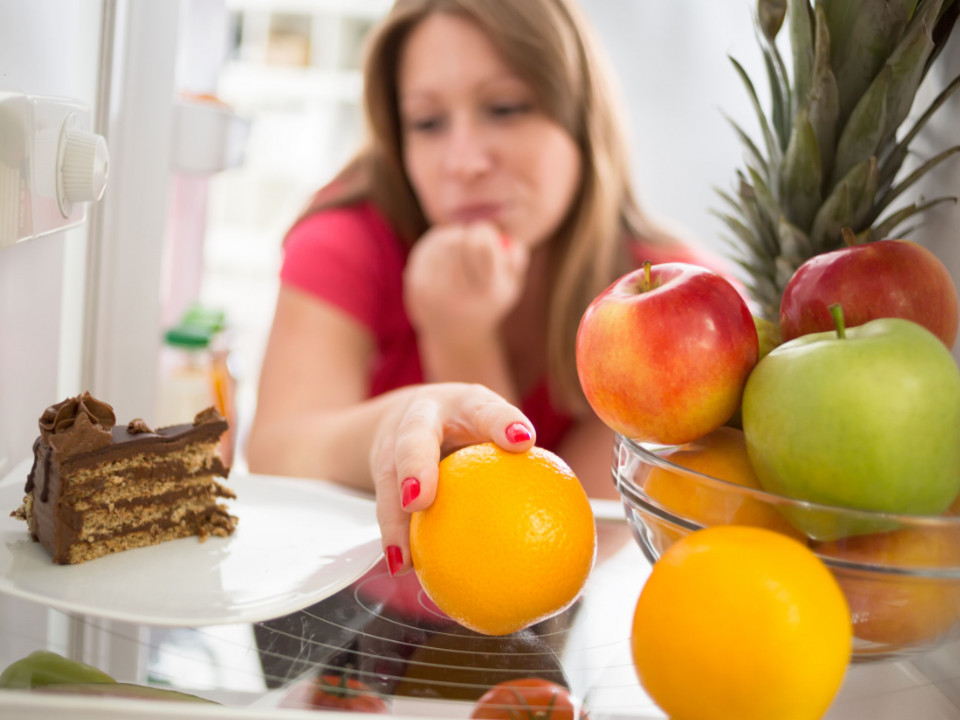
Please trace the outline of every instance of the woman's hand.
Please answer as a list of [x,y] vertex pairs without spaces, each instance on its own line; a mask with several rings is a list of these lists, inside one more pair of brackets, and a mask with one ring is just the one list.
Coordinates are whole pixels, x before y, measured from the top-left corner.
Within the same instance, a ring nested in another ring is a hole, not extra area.
[[452,343],[473,343],[479,338],[488,339],[496,332],[501,322],[518,301],[523,289],[529,257],[527,249],[518,243],[512,242],[490,222],[432,228],[413,247],[404,272],[404,305],[413,326],[420,333]]
[[455,449],[477,443],[492,441],[506,450],[516,452],[526,451],[535,444],[535,432],[531,423],[518,409],[484,386],[459,383],[439,383],[420,386],[400,404],[386,413],[376,428],[370,452],[370,466],[376,492],[377,516],[389,570],[393,575],[411,569],[409,545],[409,513],[427,508],[433,501],[437,488],[439,463],[442,457]]

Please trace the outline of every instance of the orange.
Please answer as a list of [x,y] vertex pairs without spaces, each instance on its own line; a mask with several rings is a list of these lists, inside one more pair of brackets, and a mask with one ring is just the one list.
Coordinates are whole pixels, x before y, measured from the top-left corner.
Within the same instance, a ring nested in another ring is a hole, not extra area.
[[652,699],[674,720],[815,720],[823,715],[841,685],[851,654],[852,631],[849,607],[832,574],[809,548],[788,537],[759,527],[716,526],[692,533],[674,544],[654,566],[638,600],[633,621],[632,648],[637,677]]
[[945,525],[901,529],[885,533],[855,536],[821,545],[815,549],[821,556],[879,568],[869,571],[838,566],[834,571],[852,610],[855,638],[877,644],[863,648],[864,653],[888,652],[936,640],[952,629],[960,619],[960,584],[955,577],[936,577],[935,572],[960,567],[960,529]]
[[466,627],[490,636],[513,633],[566,608],[577,598],[591,570],[596,552],[596,531],[591,506],[577,477],[558,456],[536,447],[524,453],[510,453],[489,442],[464,448],[441,460],[436,498],[426,510],[412,514],[410,530],[411,556],[420,584],[435,604],[449,616]]
[[[675,472],[659,466],[653,466],[642,485],[650,498],[679,516],[705,526],[734,524],[764,527],[784,534],[806,543],[806,536],[794,527],[772,506],[738,489],[693,475]],[[744,433],[740,430],[724,426],[701,438],[685,445],[668,455],[665,459],[684,468],[743,487],[761,490],[761,486],[748,457]],[[657,549],[661,552],[687,532],[667,525],[657,525],[652,528]]]

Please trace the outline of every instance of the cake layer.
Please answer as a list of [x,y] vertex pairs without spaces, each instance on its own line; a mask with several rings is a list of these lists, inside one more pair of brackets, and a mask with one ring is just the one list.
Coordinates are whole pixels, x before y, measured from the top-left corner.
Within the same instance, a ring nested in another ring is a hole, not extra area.
[[71,544],[101,542],[112,537],[118,537],[145,532],[159,533],[175,526],[198,527],[209,523],[214,516],[223,518],[222,525],[233,525],[226,506],[198,501],[174,509],[168,508],[150,508],[141,515],[128,515],[124,518],[117,518],[115,522],[93,523],[86,523],[83,531],[71,540]]
[[124,500],[107,504],[88,505],[84,508],[62,508],[63,527],[82,539],[88,539],[88,535],[106,532],[119,527],[118,532],[125,532],[129,527],[170,520],[177,521],[186,514],[192,512],[202,512],[217,505],[217,497],[233,497],[231,492],[224,490],[223,494],[211,491],[211,487],[223,488],[209,479],[202,484],[195,486],[187,491],[178,491],[158,496]]
[[78,498],[63,501],[63,510],[65,517],[71,513],[79,514],[91,511],[121,509],[132,507],[158,504],[173,505],[180,501],[198,497],[234,499],[235,495],[231,490],[218,483],[211,475],[202,475],[182,481],[174,480],[152,483],[148,487],[148,492],[139,493],[128,485],[106,487]]
[[221,512],[208,517],[195,518],[193,522],[185,522],[167,527],[154,526],[150,529],[142,530],[120,535],[115,535],[93,542],[77,542],[66,547],[59,559],[55,556],[55,561],[61,564],[73,564],[95,559],[116,552],[154,545],[171,540],[198,535],[201,542],[210,535],[224,537],[230,536],[235,528],[235,518],[230,517],[221,507]]

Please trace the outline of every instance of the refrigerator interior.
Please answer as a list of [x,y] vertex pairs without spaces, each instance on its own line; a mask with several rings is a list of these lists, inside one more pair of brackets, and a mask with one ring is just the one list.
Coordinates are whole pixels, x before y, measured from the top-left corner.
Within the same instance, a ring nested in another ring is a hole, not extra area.
[[[111,148],[111,172],[106,194],[81,227],[0,249],[0,477],[14,483],[25,477],[38,416],[46,406],[88,388],[114,405],[119,418],[155,418],[162,387],[163,334],[194,301],[226,313],[238,410],[236,472],[244,475],[243,440],[255,405],[257,372],[272,314],[283,233],[311,192],[331,176],[360,140],[359,51],[364,34],[390,4],[380,0],[194,0],[150,3],[128,0],[0,0],[0,91],[73,97],[87,104]],[[222,706],[146,707],[96,699],[20,698],[0,702],[21,718],[59,717],[68,704],[72,717],[191,717],[294,717],[316,672],[354,668],[396,715],[467,718],[480,689],[493,680],[531,672],[561,679],[589,705],[593,719],[663,717],[638,686],[629,658],[629,613],[650,566],[629,538],[595,574],[583,599],[567,613],[517,638],[495,642],[446,626],[417,589],[384,588],[384,568],[378,565],[316,607],[272,620],[187,627],[140,623],[49,609],[43,604],[0,593],[0,668],[42,647],[94,664],[124,681],[181,690],[214,700]],[[720,108],[752,131],[755,121],[725,56],[732,53],[752,71],[760,69],[746,0],[731,7],[694,0],[680,2],[582,0],[617,70],[629,115],[637,186],[649,207],[720,252],[713,186],[729,187],[741,152]],[[829,718],[960,718],[960,646],[954,643],[921,658],[853,667]],[[180,158],[181,106],[213,95],[241,126],[240,157],[197,169],[195,154]],[[935,250],[960,283],[960,208],[945,204],[914,235]],[[918,155],[960,140],[960,97],[955,97],[932,121],[917,147]],[[960,195],[960,161],[941,166],[916,192],[929,195],[935,187]],[[920,98],[928,98],[960,69],[960,42],[956,38]]]

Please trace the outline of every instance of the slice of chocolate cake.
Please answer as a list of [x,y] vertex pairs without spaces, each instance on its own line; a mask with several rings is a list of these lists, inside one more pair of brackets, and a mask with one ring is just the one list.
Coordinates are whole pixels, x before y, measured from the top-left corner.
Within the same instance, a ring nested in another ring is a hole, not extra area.
[[229,425],[213,407],[198,414],[192,423],[152,430],[139,418],[124,426],[116,426],[112,407],[86,393],[49,407],[40,418],[40,435],[34,443],[34,462],[26,483],[24,503],[12,514],[27,522],[33,539],[40,542],[59,564],[78,563],[112,553],[196,534],[203,540],[210,535],[226,536],[234,532],[236,520],[217,499],[236,496],[215,479],[229,475],[218,452],[219,440]]

